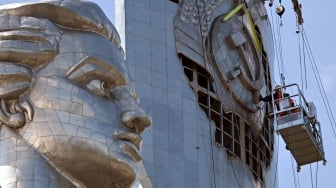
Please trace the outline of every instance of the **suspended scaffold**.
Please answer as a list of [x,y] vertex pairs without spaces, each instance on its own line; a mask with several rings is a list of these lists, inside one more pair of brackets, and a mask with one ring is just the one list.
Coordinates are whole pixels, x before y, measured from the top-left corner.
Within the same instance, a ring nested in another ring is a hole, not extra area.
[[290,90],[292,93],[293,91],[296,93],[288,94],[283,92],[282,97],[277,99],[273,99],[274,112],[274,116],[276,119],[276,129],[277,133],[281,136],[286,144],[286,148],[291,152],[297,163],[299,172],[300,166],[308,164],[319,161],[323,161],[324,165],[326,162],[325,155],[323,147],[323,143],[320,123],[317,119],[316,107],[313,102],[307,102],[302,92],[297,84],[292,84],[280,87],[281,90],[284,91]]

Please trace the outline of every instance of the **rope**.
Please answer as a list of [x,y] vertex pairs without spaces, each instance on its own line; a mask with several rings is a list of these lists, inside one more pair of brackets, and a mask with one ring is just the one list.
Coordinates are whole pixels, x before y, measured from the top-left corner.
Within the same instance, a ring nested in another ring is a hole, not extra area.
[[[305,86],[306,90],[308,88],[307,73],[306,69],[307,71],[306,60],[305,45],[304,46],[305,40],[305,39],[302,35],[302,31],[301,33],[302,38],[303,52],[303,56],[304,60],[303,65],[304,63],[305,77],[305,84],[306,88]],[[302,88],[304,88],[303,86]]]
[[[239,188],[243,187],[240,184],[236,174],[236,172],[233,166],[232,161],[231,159],[230,161],[232,170],[234,174],[235,179],[239,187]],[[231,122],[232,130],[234,133],[234,119],[235,121],[234,113],[231,113]],[[232,82],[229,82],[230,88],[230,93],[232,98],[233,98],[231,83]],[[234,103],[232,99],[232,110],[233,112],[234,107]],[[233,133],[233,139],[234,141],[234,136],[235,136]],[[233,147],[233,151],[234,153],[234,149]],[[234,148],[234,143],[233,146]]]
[[279,151],[279,135],[277,138],[277,144],[278,142],[277,147],[277,151],[276,149],[277,153],[276,158],[277,156],[276,161],[276,163],[275,161],[276,166],[275,169],[276,167],[275,172],[275,178],[273,184],[273,188],[277,187],[276,186],[276,184],[278,176],[278,167],[277,169],[278,165]]
[[280,68],[279,71],[281,71],[280,75],[285,74],[286,72],[284,63],[282,43],[281,26],[282,25],[281,21],[281,17],[279,20],[279,17],[275,17],[278,19],[276,19],[278,24],[276,25],[278,26],[277,29],[278,43],[278,47],[280,58],[280,62],[277,63],[280,64]]
[[[234,176],[236,181],[240,188],[243,187],[240,184],[238,179],[236,175],[235,169],[233,167],[232,160],[230,160],[232,171],[234,172]],[[233,93],[231,85],[231,81],[228,82],[228,83],[230,87],[230,93],[232,100],[232,112],[234,108]],[[231,126],[232,126],[231,128],[234,133],[234,113],[231,113]],[[234,141],[234,136],[236,135],[232,134],[233,135],[233,139]],[[234,152],[234,148],[233,149],[233,154]],[[233,146],[234,147],[234,143]]]
[[[279,63],[281,58],[280,57],[278,51],[280,51],[278,47],[276,38],[272,34],[272,38],[275,45],[274,44],[274,49],[276,53],[276,59],[277,59],[279,75],[281,75],[281,68]],[[276,186],[277,179],[278,175],[278,169],[279,153],[279,135],[277,141],[278,145],[277,148],[277,152],[276,165],[275,179],[273,183],[273,188],[277,187]],[[274,26],[274,22],[273,11],[270,10],[269,12],[271,12],[271,26],[273,31],[275,30]],[[278,125],[277,124],[275,117],[274,120],[273,127]],[[273,102],[272,102],[273,107],[274,108],[274,102]],[[272,92],[272,100],[273,101],[273,96]],[[273,109],[273,111],[275,110]]]
[[[272,37],[274,44],[274,50],[275,52],[278,65],[278,72],[279,70],[278,74],[280,75],[281,74],[280,69],[280,64],[279,66],[280,59],[279,61],[280,56],[279,58],[279,53],[276,52],[278,52],[278,48],[277,41],[274,36],[273,34]],[[269,11],[271,12],[271,24],[272,30],[275,30],[274,26],[274,22],[273,11]]]
[[[303,69],[306,73],[305,69],[306,71],[306,69],[302,62],[302,56],[301,52],[305,53],[304,52],[304,47],[301,51],[300,36],[298,33],[298,39],[299,55],[300,70],[301,84],[301,88],[304,88],[304,85],[303,80],[306,80],[307,83],[306,77],[304,76],[303,75]],[[304,92],[304,90],[301,91]],[[303,57],[304,59],[304,54]]]
[[276,31],[276,36],[278,37],[274,37],[272,34],[272,38],[274,43],[274,48],[276,56],[276,60],[278,68],[278,74],[282,83],[282,85],[285,85],[281,75],[287,75],[286,72],[286,70],[284,64],[282,49],[281,25],[283,25],[282,24],[278,17],[276,17],[276,29],[275,27],[274,20],[273,11],[269,11],[271,12],[271,22],[272,30],[275,31]]
[[[296,170],[295,172],[294,166],[293,157],[291,154],[291,159],[293,172],[294,182],[296,188],[298,184],[298,187],[300,187],[300,183],[298,175],[298,171]],[[294,141],[294,136],[293,131],[294,130],[290,129],[290,140],[292,141],[290,141],[293,145]],[[294,146],[293,148],[293,152],[294,154],[296,149]],[[296,181],[297,178],[297,183]]]
[[[281,26],[281,20],[279,24],[279,18],[276,19],[277,23],[276,30],[273,21],[274,23],[273,12],[271,11],[272,26],[272,30],[276,31],[276,36],[278,37],[273,37],[276,52],[278,69],[279,74],[281,77],[280,79],[283,86],[285,85],[283,75],[285,74],[286,76],[286,71],[284,63],[283,55],[282,50],[282,45]],[[302,88],[304,84],[303,81],[307,79],[302,75],[306,75],[305,62],[305,57],[302,58],[300,42],[300,38],[298,35],[299,48],[300,62],[301,78],[301,82]],[[291,159],[292,171],[295,188],[300,188],[300,183],[298,174],[294,166],[293,156],[291,154]],[[294,136],[291,132],[291,136],[292,144],[294,140],[293,136]],[[304,64],[302,64],[302,59],[304,60]],[[275,181],[273,186],[274,188],[275,186]],[[305,74],[303,74],[303,69],[304,71]]]
[[336,134],[335,130],[336,124],[332,110],[330,106],[330,104],[326,95],[326,93],[323,85],[321,79],[319,72],[317,68],[316,62],[310,47],[304,28],[303,29],[303,35],[306,40],[307,38],[307,42],[304,43],[304,44],[308,50],[308,56],[312,66],[314,75],[316,80],[318,84],[318,88],[322,97],[322,100],[328,116],[329,121],[331,125],[332,129],[335,138],[336,140]]
[[[308,41],[307,36],[302,25],[301,37],[298,35],[299,58],[300,64],[301,87],[306,89],[308,88],[306,60],[306,50],[312,67],[315,78],[318,84],[318,89],[321,94],[322,98],[334,135],[336,139],[336,135],[335,130],[336,126],[335,119],[327,97],[325,89],[322,83],[320,75],[318,71],[316,63]],[[274,41],[278,67],[279,75],[285,72],[285,68],[283,60],[282,51],[282,44],[280,28],[281,22],[279,25],[279,19],[276,20],[278,25],[275,29],[272,11],[270,11],[272,20],[272,29],[277,32],[276,34],[277,38],[273,36],[273,41]],[[300,187],[300,182],[299,178],[298,173],[295,174],[294,170],[294,166],[293,157],[291,156],[292,167],[295,187]],[[314,180],[313,176],[312,167],[310,164],[311,187],[314,188]],[[315,179],[315,187],[317,188],[318,176],[318,161],[317,163]],[[301,45],[301,40],[302,38],[302,48]],[[273,186],[275,186],[275,181]]]
[[317,188],[318,186],[317,187],[318,183],[318,169],[319,165],[317,161],[316,163],[317,164],[316,171],[315,177],[316,175],[315,187]]
[[294,179],[292,180],[294,180],[294,184],[295,188],[299,187],[297,186],[296,177],[294,164],[292,155],[291,157],[291,161],[292,169],[292,175]]
[[[318,161],[316,161],[316,165],[315,178],[315,188],[319,187],[317,186],[318,184],[318,165],[319,167]],[[310,163],[310,169],[311,183],[312,188],[314,188],[313,174],[312,171],[312,166]],[[316,155],[318,155],[317,153]]]
[[310,169],[311,183],[311,187],[314,188],[314,186],[313,177],[311,164],[309,164]]
[[296,170],[296,175],[298,182],[298,187],[300,188],[301,187],[300,182],[300,180],[298,172]]
[[[217,187],[216,182],[215,162],[214,157],[214,147],[213,149],[214,143],[213,145],[214,140],[212,134],[212,127],[210,119],[211,119],[211,109],[210,105],[208,110],[209,118],[209,124],[210,130],[209,132],[211,141],[210,142],[211,153],[212,167],[213,180],[214,186],[215,188]],[[203,63],[206,71],[207,64],[206,66],[206,57],[205,40],[204,42],[205,37],[202,31],[202,21],[200,13],[199,1],[197,0],[196,1],[196,3],[197,13],[199,17],[199,26],[201,37],[202,43],[203,61]],[[207,87],[207,92],[208,96],[210,96],[209,92],[210,88],[209,88],[211,83],[209,83]],[[202,0],[203,8],[204,9],[203,11],[205,12],[204,1],[205,0]],[[204,18],[205,20],[207,19],[207,15],[206,14]],[[208,103],[210,104],[210,99],[208,99]]]

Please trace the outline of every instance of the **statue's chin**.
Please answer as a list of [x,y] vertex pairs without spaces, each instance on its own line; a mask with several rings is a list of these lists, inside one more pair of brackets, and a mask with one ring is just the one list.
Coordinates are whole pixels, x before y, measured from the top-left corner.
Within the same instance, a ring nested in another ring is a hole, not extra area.
[[[120,151],[121,152],[116,151],[115,153],[109,154],[105,151],[98,149],[102,146],[97,146],[97,144],[85,139],[76,137],[67,138],[69,137],[57,138],[57,136],[53,138],[39,138],[40,144],[37,149],[41,151],[41,148],[43,154],[51,164],[55,166],[65,176],[78,181],[89,187],[129,187],[136,181],[138,169],[137,164],[132,158]],[[52,150],[50,150],[50,146],[53,141],[54,145]],[[53,139],[58,139],[55,143]],[[46,143],[48,144],[41,144]]]
[[70,160],[61,160],[55,161],[55,165],[60,167],[72,177],[76,179],[84,184],[88,187],[128,187],[135,181],[136,177],[135,170],[127,163],[114,158],[102,157],[103,156],[96,157],[92,154],[86,153],[80,153],[76,152],[74,157]]

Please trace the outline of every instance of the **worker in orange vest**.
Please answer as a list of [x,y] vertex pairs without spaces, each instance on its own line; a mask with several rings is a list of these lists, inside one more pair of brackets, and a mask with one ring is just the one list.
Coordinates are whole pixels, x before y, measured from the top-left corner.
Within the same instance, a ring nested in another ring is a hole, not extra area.
[[[285,98],[289,98],[290,103],[290,107],[294,107],[295,105],[294,100],[291,98],[288,97],[291,96],[287,93],[283,93],[280,85],[276,85],[275,90],[274,88],[275,92],[273,94],[274,103],[276,104],[277,110],[280,110],[280,99]],[[296,108],[290,111],[279,112],[278,115],[281,116],[286,115],[290,113],[295,113],[300,111],[300,109],[298,108]],[[272,95],[270,95],[263,97],[260,94],[259,100],[266,102],[271,102],[272,100]]]

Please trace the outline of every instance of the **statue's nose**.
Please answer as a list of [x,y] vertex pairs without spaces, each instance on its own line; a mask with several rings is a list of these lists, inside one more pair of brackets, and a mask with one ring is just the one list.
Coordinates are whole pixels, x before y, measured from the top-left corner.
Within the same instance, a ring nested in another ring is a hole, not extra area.
[[134,110],[130,110],[122,112],[121,117],[122,122],[126,127],[131,128],[135,128],[140,131],[143,131],[145,128],[150,126],[152,121],[151,117],[144,112],[141,112],[144,110],[140,109],[136,109]]
[[146,112],[137,102],[129,90],[128,86],[126,85],[127,86],[122,86],[115,88],[111,91],[111,93],[114,99],[121,111],[120,116],[122,123],[127,127],[132,129],[136,129],[139,133],[143,133],[144,129],[150,126],[152,122],[152,118]]

